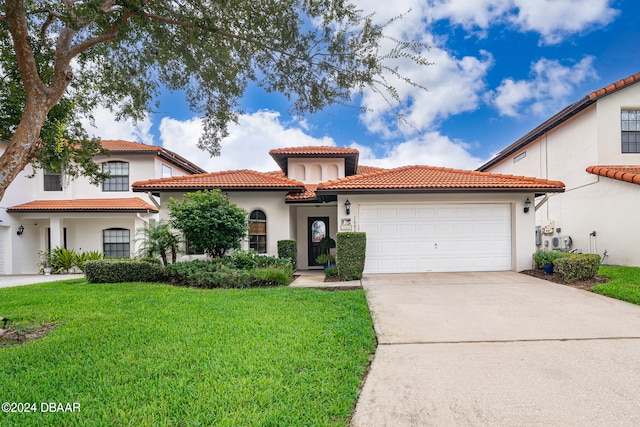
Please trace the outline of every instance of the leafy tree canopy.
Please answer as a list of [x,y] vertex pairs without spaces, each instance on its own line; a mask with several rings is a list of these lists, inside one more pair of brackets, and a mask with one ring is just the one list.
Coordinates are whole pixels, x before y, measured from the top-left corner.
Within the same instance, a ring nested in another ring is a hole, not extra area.
[[[125,0],[57,0],[39,1],[7,0],[0,5],[0,68],[4,81],[0,93],[0,135],[11,142],[0,160],[0,199],[8,185],[24,166],[35,159],[36,165],[59,169],[61,164],[73,172],[101,178],[87,159],[99,151],[99,143],[90,140],[78,122],[79,115],[89,115],[97,105],[115,109],[118,117],[143,118],[161,89],[184,90],[192,110],[203,117],[203,135],[198,145],[213,155],[219,155],[220,140],[227,135],[227,124],[237,118],[239,101],[249,81],[254,81],[268,92],[277,91],[287,95],[296,113],[315,112],[332,103],[350,103],[353,94],[368,88],[381,93],[388,100],[398,99],[398,94],[384,77],[390,75],[410,83],[392,63],[397,60],[429,65],[421,55],[425,47],[421,43],[397,41],[395,49],[383,53],[379,51],[384,30],[347,0],[215,0],[211,1]],[[62,143],[70,139],[81,142],[72,144]],[[80,168],[73,169],[69,162],[75,162]]]
[[171,225],[182,232],[191,245],[211,256],[218,257],[223,256],[228,250],[240,248],[240,239],[245,236],[248,229],[247,212],[231,202],[218,190],[207,190],[186,194],[181,202],[172,198],[169,203]]

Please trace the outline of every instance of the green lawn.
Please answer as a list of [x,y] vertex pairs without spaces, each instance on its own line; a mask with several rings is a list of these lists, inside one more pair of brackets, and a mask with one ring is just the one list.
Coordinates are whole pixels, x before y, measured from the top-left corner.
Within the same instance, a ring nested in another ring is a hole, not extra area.
[[603,266],[599,268],[599,275],[611,278],[610,282],[599,284],[592,288],[593,291],[607,296],[626,301],[636,304],[640,304],[640,267]]
[[33,402],[40,409],[41,402],[80,403],[80,413],[0,413],[1,426],[293,426],[348,425],[368,362],[375,348],[375,336],[363,291],[333,292],[286,288],[239,290],[201,290],[146,283],[90,285],[78,280],[0,290],[0,315],[25,324],[56,322],[60,325],[47,336],[24,345],[0,348],[0,402]]

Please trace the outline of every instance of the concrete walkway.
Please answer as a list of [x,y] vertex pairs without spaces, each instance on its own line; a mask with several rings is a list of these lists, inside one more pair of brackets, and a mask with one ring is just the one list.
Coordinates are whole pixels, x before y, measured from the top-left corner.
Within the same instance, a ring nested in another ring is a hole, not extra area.
[[324,270],[299,270],[295,272],[297,278],[289,285],[290,287],[309,288],[328,288],[351,289],[362,288],[361,280],[334,282],[325,282]]
[[640,425],[640,307],[584,291],[544,281],[513,272],[497,273],[463,273],[365,276],[362,280],[373,317],[379,345],[352,420],[352,426],[473,426],[480,425],[509,426],[618,426]]
[[65,280],[72,279],[84,278],[84,274],[57,274],[48,276],[42,275],[0,275],[0,288],[29,285],[30,284],[42,283]]

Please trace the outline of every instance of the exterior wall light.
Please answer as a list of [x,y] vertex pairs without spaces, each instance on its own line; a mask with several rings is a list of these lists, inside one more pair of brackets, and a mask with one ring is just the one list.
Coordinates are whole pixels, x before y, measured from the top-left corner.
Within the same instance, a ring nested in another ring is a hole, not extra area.
[[346,212],[346,215],[349,215],[350,213],[351,202],[347,199],[344,204]]
[[528,197],[524,202],[524,213],[528,213],[530,209],[532,203],[530,199]]
[[22,225],[20,225],[17,230],[17,235],[20,236],[23,234],[24,230],[24,226]]

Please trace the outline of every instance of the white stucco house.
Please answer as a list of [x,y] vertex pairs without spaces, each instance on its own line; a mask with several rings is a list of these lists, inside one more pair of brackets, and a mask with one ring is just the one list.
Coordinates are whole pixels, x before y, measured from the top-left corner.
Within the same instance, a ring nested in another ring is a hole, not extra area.
[[297,240],[297,261],[299,269],[316,268],[317,243],[325,234],[334,238],[339,231],[362,231],[368,233],[365,273],[478,271],[521,270],[530,268],[535,245],[533,210],[526,205],[536,197],[563,192],[563,182],[542,179],[422,166],[409,166],[392,169],[384,169],[362,166],[358,164],[359,153],[356,149],[329,147],[296,147],[272,150],[270,154],[280,168],[277,172],[265,173],[248,170],[229,171],[137,181],[131,185],[136,194],[160,194],[160,217],[168,217],[167,205],[170,198],[181,199],[185,193],[205,189],[220,189],[231,201],[247,211],[251,229],[243,248],[252,248],[262,253],[277,255],[277,241],[289,239]]
[[[54,174],[39,170],[33,178],[26,178],[33,173],[31,166],[27,166],[8,188],[0,204],[0,274],[25,274],[38,272],[38,252],[57,247],[64,247],[79,251],[96,250],[113,257],[129,257],[136,253],[135,231],[150,220],[158,218],[158,209],[151,195],[133,193],[130,184],[135,181],[154,178],[183,176],[206,171],[171,151],[159,147],[119,140],[104,140],[101,145],[111,152],[109,156],[98,156],[95,160],[103,165],[103,169],[112,176],[99,186],[92,185],[86,177],[70,181],[60,174]],[[0,141],[0,154],[6,149],[8,143]]]
[[567,186],[563,193],[548,193],[535,199],[536,223],[540,228],[539,247],[548,249],[563,247],[588,253],[597,253],[604,257],[603,263],[619,265],[640,266],[640,226],[637,221],[640,209],[640,85],[640,72],[593,92],[564,109],[500,152],[477,170],[495,173],[525,175],[560,180]]

